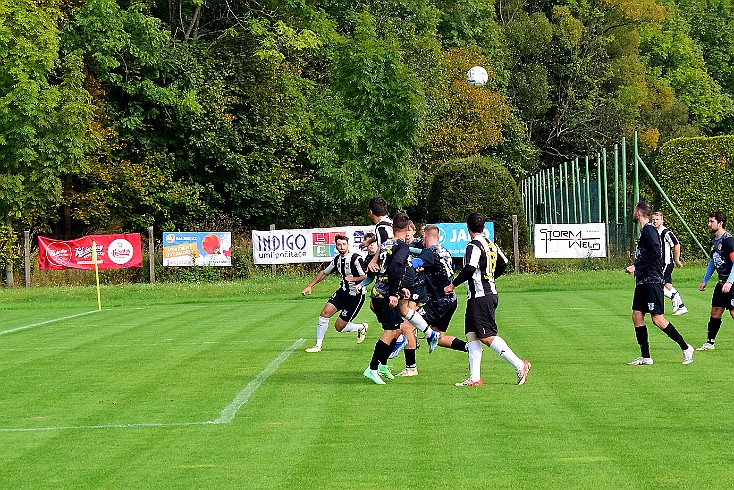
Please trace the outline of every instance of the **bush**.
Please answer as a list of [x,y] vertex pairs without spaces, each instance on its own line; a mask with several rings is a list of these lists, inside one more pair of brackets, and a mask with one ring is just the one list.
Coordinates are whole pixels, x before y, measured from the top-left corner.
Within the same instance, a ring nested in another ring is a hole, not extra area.
[[[725,212],[730,222],[734,222],[734,202],[729,198],[734,192],[734,136],[712,137],[680,138],[669,141],[662,146],[656,159],[653,172],[664,190],[704,247],[708,249],[711,236],[707,226],[708,212],[720,209]],[[702,253],[667,204],[661,198],[655,207],[665,213],[665,221],[674,231],[681,242],[682,252],[689,259],[701,257]]]
[[512,215],[518,215],[519,241],[521,250],[526,250],[529,242],[528,230],[525,221],[522,200],[518,187],[509,172],[500,161],[490,157],[470,157],[446,162],[436,172],[432,182],[428,207],[429,219],[439,222],[465,222],[467,215],[473,212],[479,212],[495,224],[495,238],[498,244],[505,252],[512,251],[513,240],[512,235]]

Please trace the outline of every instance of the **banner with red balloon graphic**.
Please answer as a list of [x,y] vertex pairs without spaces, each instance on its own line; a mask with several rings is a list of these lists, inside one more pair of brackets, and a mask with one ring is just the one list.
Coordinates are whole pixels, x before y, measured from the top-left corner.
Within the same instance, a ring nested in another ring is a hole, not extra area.
[[231,266],[231,232],[164,232],[163,237],[163,266]]

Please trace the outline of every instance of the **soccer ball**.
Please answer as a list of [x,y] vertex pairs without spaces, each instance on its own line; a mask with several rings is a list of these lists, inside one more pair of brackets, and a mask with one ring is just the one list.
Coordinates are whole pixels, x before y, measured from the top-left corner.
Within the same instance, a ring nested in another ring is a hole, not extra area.
[[487,83],[488,79],[488,74],[485,68],[479,66],[475,66],[469,69],[466,76],[469,83],[476,86],[483,86]]

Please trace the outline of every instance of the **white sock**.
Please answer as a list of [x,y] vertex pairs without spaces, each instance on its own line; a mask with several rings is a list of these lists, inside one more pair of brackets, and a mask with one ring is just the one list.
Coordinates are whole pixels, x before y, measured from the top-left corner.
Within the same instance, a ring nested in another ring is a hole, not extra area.
[[320,316],[318,322],[316,332],[316,346],[321,347],[325,334],[328,329],[329,323],[329,318],[327,318]]
[[664,287],[664,289],[663,289],[665,297],[672,299],[674,295],[677,291],[676,292],[675,288],[671,289]]
[[414,326],[423,332],[427,339],[433,335],[433,331],[428,325],[421,315],[414,310],[409,308],[405,318]]
[[357,324],[350,322],[345,325],[345,326],[341,331],[341,333],[344,333],[358,331],[362,326],[362,324]]
[[524,368],[524,364],[522,360],[517,356],[513,352],[502,338],[497,335],[490,346],[490,347],[500,355],[504,359],[514,367],[516,371],[518,371]]
[[472,381],[477,381],[481,379],[480,370],[481,372],[482,347],[482,343],[478,340],[467,342],[467,346],[469,355],[470,377]]

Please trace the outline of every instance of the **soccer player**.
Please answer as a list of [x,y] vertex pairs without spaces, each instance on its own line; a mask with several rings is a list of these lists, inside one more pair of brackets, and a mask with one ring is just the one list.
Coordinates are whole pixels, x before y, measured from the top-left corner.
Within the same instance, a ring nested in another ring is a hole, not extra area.
[[718,282],[713,291],[711,312],[708,327],[708,339],[698,350],[713,350],[715,346],[715,338],[721,326],[723,313],[726,308],[734,319],[734,292],[732,292],[732,284],[734,280],[734,270],[732,266],[734,259],[734,237],[725,229],[726,217],[722,211],[716,211],[709,214],[708,227],[713,235],[710,252],[711,258],[702,281],[699,286],[699,291],[704,291],[707,283],[715,271],[718,275]]
[[632,317],[636,338],[641,350],[641,356],[627,364],[631,366],[648,365],[654,364],[649,351],[648,334],[644,316],[647,312],[651,315],[653,323],[678,344],[684,354],[682,364],[690,364],[693,360],[693,347],[686,343],[682,336],[671,323],[664,318],[663,267],[662,247],[660,235],[650,221],[652,210],[650,204],[640,201],[633,210],[633,219],[640,231],[635,254],[634,264],[627,267],[625,271],[630,274],[634,274],[636,281],[632,307]]
[[[378,384],[386,384],[380,376],[390,379],[394,378],[387,365],[388,358],[400,333],[400,328],[403,321],[399,306],[399,299],[408,299],[411,293],[409,289],[414,273],[410,260],[410,251],[406,241],[410,221],[406,213],[397,213],[393,219],[394,238],[386,241],[381,248],[378,262],[380,270],[371,294],[373,310],[384,331],[376,344],[370,364],[362,374]],[[438,341],[438,334],[430,329],[423,318],[410,308],[405,318],[426,333],[430,351],[434,349]]]
[[[422,268],[427,290],[427,301],[417,311],[435,331],[439,331],[440,338],[437,345],[466,353],[466,342],[451,336],[444,335],[457,306],[457,298],[454,292],[446,293],[444,288],[451,283],[453,275],[453,265],[452,258],[449,252],[438,244],[439,238],[439,229],[434,225],[427,225],[423,235],[424,248],[420,254],[413,262]],[[411,353],[407,346],[405,352],[406,368],[395,376],[415,376],[419,374],[415,362],[415,352]]]
[[677,289],[672,285],[672,272],[675,266],[680,267],[684,266],[680,260],[680,244],[674,233],[668,228],[663,225],[663,214],[659,211],[653,213],[652,220],[653,225],[657,230],[660,235],[663,249],[664,269],[664,295],[671,300],[674,315],[682,315],[688,312]]
[[[376,196],[370,199],[368,210],[370,218],[375,225],[375,236],[372,240],[365,237],[365,241],[360,246],[360,248],[366,248],[375,241],[377,242],[378,250],[387,239],[393,237],[393,225],[392,221],[388,216],[387,203],[383,197]],[[373,272],[379,271],[379,267],[377,261],[377,255],[371,261],[367,263],[367,269]]]
[[455,287],[467,281],[468,300],[465,317],[465,330],[469,355],[470,377],[456,384],[456,386],[482,386],[481,372],[482,342],[494,350],[515,369],[517,376],[517,385],[525,384],[531,364],[525,360],[521,360],[498,334],[495,313],[498,303],[498,297],[495,281],[506,269],[507,259],[498,247],[483,235],[485,219],[481,213],[471,213],[467,219],[467,226],[471,240],[466,248],[462,271],[444,289],[446,294],[453,292]]
[[357,331],[357,343],[361,343],[365,339],[368,323],[357,324],[352,322],[359,312],[364,302],[364,294],[356,291],[355,286],[365,278],[364,265],[362,256],[358,253],[349,251],[349,242],[347,237],[343,235],[335,235],[335,242],[338,253],[329,263],[326,268],[318,272],[309,284],[301,291],[301,295],[311,295],[312,287],[323,280],[327,275],[333,272],[338,272],[342,277],[339,289],[331,296],[322,310],[317,323],[316,334],[316,345],[305,350],[306,352],[313,353],[321,352],[323,339],[328,328],[330,319],[337,311],[341,311],[334,325],[337,331],[343,333]]

